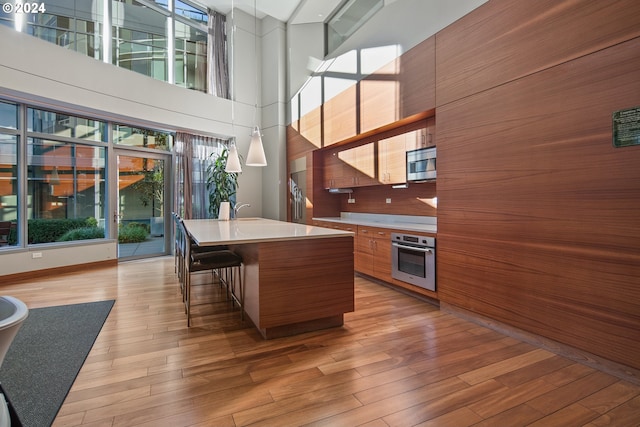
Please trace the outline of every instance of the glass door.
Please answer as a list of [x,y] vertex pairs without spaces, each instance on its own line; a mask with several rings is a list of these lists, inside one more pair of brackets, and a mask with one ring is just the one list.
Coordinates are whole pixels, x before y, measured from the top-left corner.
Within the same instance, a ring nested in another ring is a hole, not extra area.
[[126,258],[130,259],[164,255],[168,253],[169,222],[167,219],[169,195],[167,174],[170,166],[170,156],[154,155],[123,150],[116,150],[118,179],[117,188],[117,205],[115,214],[118,230],[118,259]]

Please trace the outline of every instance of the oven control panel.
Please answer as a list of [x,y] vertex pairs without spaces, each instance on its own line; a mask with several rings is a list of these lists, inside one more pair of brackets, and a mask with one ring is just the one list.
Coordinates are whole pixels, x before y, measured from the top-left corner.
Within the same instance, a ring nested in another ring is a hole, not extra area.
[[392,241],[423,247],[435,247],[435,238],[431,237],[412,235],[408,234],[396,233],[391,234]]

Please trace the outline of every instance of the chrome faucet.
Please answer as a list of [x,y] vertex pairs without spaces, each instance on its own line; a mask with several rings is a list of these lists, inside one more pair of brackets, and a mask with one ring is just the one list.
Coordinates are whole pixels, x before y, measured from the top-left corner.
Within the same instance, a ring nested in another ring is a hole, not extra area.
[[234,212],[234,218],[232,219],[237,219],[238,215],[238,211],[239,212],[241,208],[246,207],[250,207],[251,205],[247,203],[241,205],[235,204],[233,208]]

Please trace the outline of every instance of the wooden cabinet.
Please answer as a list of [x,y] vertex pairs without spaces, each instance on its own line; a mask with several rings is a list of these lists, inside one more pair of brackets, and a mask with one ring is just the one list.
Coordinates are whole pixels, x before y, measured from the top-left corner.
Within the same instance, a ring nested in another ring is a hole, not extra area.
[[380,134],[381,139],[375,141],[376,135],[368,136],[368,142],[356,146],[352,144],[348,147],[342,146],[330,148],[323,150],[324,166],[324,188],[342,188],[397,184],[406,182],[406,151],[427,147],[435,146],[435,118],[431,117],[415,126],[410,127],[408,131],[396,135],[388,131]]
[[343,168],[343,164],[338,157],[339,149],[332,149],[324,153],[323,160],[324,165],[323,170],[324,178],[323,176],[324,188],[337,188],[343,186],[342,180],[344,175]]
[[376,179],[375,154],[375,145],[370,143],[349,149],[332,149],[326,152],[324,156],[324,184],[325,188],[339,188],[363,186],[374,185],[378,183]]
[[344,179],[352,186],[364,186],[377,184],[375,162],[376,158],[375,151],[375,143],[370,143],[341,151],[337,156],[343,161],[344,167]]
[[427,126],[423,128],[405,134],[406,151],[416,150],[415,149],[431,147],[436,145],[435,132],[435,117],[430,117],[427,121]]
[[378,141],[378,182],[385,185],[392,184],[402,183],[406,181],[406,151],[405,134],[389,137]]
[[359,272],[379,279],[388,282],[392,282],[391,271],[391,232],[389,229],[363,226],[358,226],[358,231],[355,246],[354,269]]

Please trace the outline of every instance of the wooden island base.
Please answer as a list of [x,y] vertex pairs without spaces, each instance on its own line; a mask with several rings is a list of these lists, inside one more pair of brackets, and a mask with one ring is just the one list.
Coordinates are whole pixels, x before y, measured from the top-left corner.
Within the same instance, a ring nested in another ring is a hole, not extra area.
[[230,248],[243,257],[243,277],[245,292],[244,302],[246,315],[250,318],[265,339],[269,339],[293,335],[343,325],[343,313],[354,311],[353,236],[348,236],[315,239],[302,239],[234,245]]

